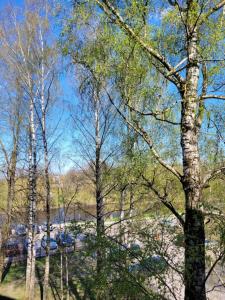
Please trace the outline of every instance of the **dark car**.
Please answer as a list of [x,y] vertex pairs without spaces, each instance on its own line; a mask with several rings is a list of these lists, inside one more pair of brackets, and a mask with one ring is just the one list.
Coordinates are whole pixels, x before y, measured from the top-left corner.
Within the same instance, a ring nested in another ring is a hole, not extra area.
[[167,266],[167,264],[165,260],[162,256],[158,255],[153,255],[149,257],[148,257],[141,262],[142,266],[147,268],[150,272],[159,273],[164,272]]
[[16,235],[21,236],[25,236],[27,233],[27,227],[23,224],[18,224],[17,226],[16,224],[15,231]]
[[34,225],[33,226],[34,231],[36,234],[40,234],[41,232],[41,226],[36,224]]
[[56,235],[56,240],[59,245],[65,247],[69,247],[73,245],[74,245],[75,240],[74,240],[73,236],[69,233],[63,232],[61,232]]
[[87,235],[83,233],[78,233],[76,237],[76,240],[79,242],[85,242],[87,239]]
[[[52,238],[49,239],[50,245],[49,243],[50,249],[51,250],[56,250],[58,247],[56,240]],[[41,245],[45,250],[47,246],[47,236],[44,236],[41,241]]]
[[140,261],[140,263],[136,263],[129,266],[129,271],[132,272],[140,272],[149,276],[149,275],[153,276],[157,274],[165,272],[165,271],[167,268],[167,264],[165,260],[162,256],[158,255],[152,255]]
[[[36,240],[35,243],[35,247],[36,257],[42,256],[41,255],[41,242],[40,240]],[[24,254],[27,254],[28,250],[29,239],[26,239],[24,242],[23,248]]]
[[19,243],[15,240],[9,240],[5,242],[2,247],[2,250],[6,257],[10,257],[20,255],[20,250]]
[[110,248],[109,247],[108,255],[108,259],[111,261],[118,262],[119,260],[122,264],[122,262],[126,262],[126,260],[129,254],[130,254],[128,250],[129,250],[129,246],[126,244],[112,244]]
[[143,255],[142,254],[141,248],[139,244],[135,243],[132,243],[129,248],[129,251],[132,257],[133,254],[134,257],[139,256]]

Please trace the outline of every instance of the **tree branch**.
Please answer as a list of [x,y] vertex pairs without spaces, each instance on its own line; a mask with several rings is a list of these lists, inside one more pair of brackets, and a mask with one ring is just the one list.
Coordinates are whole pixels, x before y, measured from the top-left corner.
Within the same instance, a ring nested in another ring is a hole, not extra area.
[[167,109],[160,112],[142,112],[136,109],[127,103],[126,102],[126,106],[131,110],[143,116],[153,116],[156,120],[168,123],[174,125],[180,125],[180,122],[174,122],[167,119],[161,118],[157,116],[163,115],[169,110]]
[[206,100],[209,99],[214,99],[225,100],[225,96],[221,95],[215,95],[211,94],[213,95],[204,95],[203,94],[202,99]]
[[155,194],[162,203],[173,213],[180,223],[183,228],[184,226],[184,221],[180,214],[178,212],[175,208],[169,200],[168,202],[166,195],[160,195],[160,193],[154,188],[153,183],[148,180],[148,179],[144,177],[146,176],[142,176],[143,178],[147,183],[147,187],[149,187]]
[[207,91],[208,85],[208,76],[206,63],[203,63],[202,70],[203,83],[202,84],[202,93],[199,99],[199,103],[198,112],[196,118],[196,126],[200,128],[201,128],[202,123],[204,115],[205,109],[203,98],[205,95]]
[[143,128],[137,123],[135,125],[129,121],[126,117],[115,104],[112,98],[108,92],[106,91],[107,97],[108,95],[109,100],[115,108],[116,110],[119,114],[129,126],[141,136],[148,145],[153,154],[153,155],[158,162],[164,167],[168,170],[180,180],[178,181],[181,181],[182,175],[174,168],[165,162],[160,156],[156,150],[153,146],[153,142],[151,138]]
[[168,0],[169,4],[172,6],[176,7],[177,6],[181,12],[186,12],[187,10],[187,8],[181,7],[181,6],[178,2],[177,0],[172,1],[174,0]]
[[213,171],[209,174],[206,175],[203,181],[203,187],[210,181],[212,180],[219,175],[223,173],[225,174],[225,166],[222,167],[217,169]]
[[164,56],[162,55],[156,50],[142,40],[134,31],[124,20],[115,7],[107,0],[95,0],[97,3],[110,18],[112,20],[117,23],[120,27],[122,29],[135,41],[136,41],[143,50],[152,58],[152,57],[156,59],[167,71],[168,72],[173,72],[172,77],[173,75],[174,79],[164,75],[166,74],[159,68],[158,67],[159,72],[169,80],[176,84],[176,86],[180,89],[185,82],[185,81],[179,73],[175,71],[174,73],[174,69],[173,66],[169,64]]
[[217,258],[211,266],[205,278],[205,282],[206,282],[213,271],[218,262],[222,259],[225,254],[225,250],[224,252],[220,253],[219,257]]
[[204,18],[200,24],[201,25],[204,21],[205,19],[209,18],[212,14],[216,12],[220,9],[225,5],[225,0],[221,1],[217,4],[217,5],[213,7],[208,11],[204,17]]
[[5,147],[1,139],[0,140],[0,145],[2,149],[3,154],[4,154],[7,165],[9,167],[10,164],[8,155]]

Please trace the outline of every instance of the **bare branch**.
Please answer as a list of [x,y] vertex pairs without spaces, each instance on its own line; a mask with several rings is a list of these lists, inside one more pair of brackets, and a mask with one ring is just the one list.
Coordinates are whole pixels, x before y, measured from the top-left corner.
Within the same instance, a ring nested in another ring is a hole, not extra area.
[[203,181],[203,187],[210,181],[214,179],[221,174],[225,174],[225,166],[219,168],[215,170],[214,170],[209,174],[206,175]]
[[142,112],[136,109],[127,103],[126,102],[126,106],[131,110],[143,116],[153,116],[156,120],[168,123],[172,125],[180,125],[180,122],[174,122],[167,119],[158,117],[158,116],[163,115],[169,110],[167,109],[160,112]]
[[168,0],[169,4],[172,6],[176,7],[176,5],[179,9],[179,11],[184,12],[188,11],[187,10],[187,8],[181,7],[181,6],[178,2],[177,0],[172,1],[174,0]]
[[144,176],[142,176],[145,181],[146,181],[147,185],[154,193],[163,204],[173,213],[180,223],[183,228],[184,226],[184,221],[180,214],[179,213],[175,208],[170,201],[167,200],[167,196],[166,194],[162,196],[157,190],[154,186],[155,185]]
[[203,98],[205,95],[207,91],[208,85],[208,76],[206,63],[203,63],[202,70],[203,83],[202,84],[202,94],[200,98],[199,99],[199,103],[198,112],[196,118],[196,126],[201,127],[204,115],[205,109]]
[[202,99],[206,100],[209,99],[214,99],[225,100],[225,96],[221,95],[215,95],[211,94],[213,95],[204,95],[203,94]]
[[219,261],[224,257],[225,253],[225,251],[221,253],[220,254],[218,257],[211,266],[205,278],[205,282],[206,282],[216,266]]
[[5,157],[5,159],[8,167],[10,165],[9,158],[5,147],[1,139],[0,140],[0,145],[2,150]]

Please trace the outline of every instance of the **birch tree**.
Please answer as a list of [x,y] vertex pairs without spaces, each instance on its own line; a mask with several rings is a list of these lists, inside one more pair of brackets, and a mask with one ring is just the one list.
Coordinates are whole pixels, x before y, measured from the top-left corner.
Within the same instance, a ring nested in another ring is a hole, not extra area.
[[[47,223],[47,237],[51,236],[49,227],[50,219],[50,203],[49,152],[46,117],[51,99],[51,90],[52,84],[55,78],[55,52],[51,51],[49,45],[46,45],[46,36],[48,28],[48,24],[47,11],[45,17],[41,17],[41,12],[38,8],[34,9],[32,2],[28,2],[25,9],[24,20],[21,16],[21,12],[11,9],[9,12],[10,20],[8,24],[10,24],[11,36],[7,36],[6,23],[2,25],[2,43],[7,53],[7,58],[10,65],[19,75],[19,87],[24,93],[22,96],[27,104],[27,122],[26,120],[28,135],[28,201],[29,205],[28,230],[28,249],[26,279],[26,295],[28,299],[32,299],[34,295],[35,279],[35,222],[37,195],[37,145],[41,143],[38,138],[39,131],[41,134],[43,149],[43,156],[45,179],[45,196]],[[48,241],[44,285],[44,297],[47,298],[47,294],[49,273],[49,238]],[[46,0],[39,4],[47,5]]]
[[6,63],[4,63],[4,56],[2,56],[2,64],[5,68],[2,69],[6,71],[7,67],[7,75],[5,79],[3,75],[2,83],[6,91],[6,93],[1,94],[4,95],[4,100],[7,100],[8,104],[6,108],[5,103],[1,104],[2,125],[1,128],[2,133],[2,137],[0,141],[1,150],[3,155],[3,172],[5,176],[7,184],[7,196],[6,203],[7,207],[5,211],[7,215],[7,236],[9,235],[11,222],[13,215],[13,210],[15,205],[16,189],[16,172],[20,153],[19,148],[21,137],[22,126],[23,124],[22,93],[21,89],[17,82],[17,78],[14,80],[10,71],[10,66]]
[[[21,76],[19,83],[21,87],[25,92],[25,96],[24,97],[28,104],[27,112],[28,136],[28,188],[29,210],[29,215],[28,220],[29,225],[28,234],[28,252],[27,259],[26,282],[27,299],[32,299],[34,295],[35,271],[35,254],[34,237],[35,239],[34,227],[36,207],[36,174],[37,170],[36,153],[36,126],[34,106],[35,99],[34,80],[34,70],[32,62],[33,57],[30,51],[32,46],[30,40],[32,33],[31,29],[28,23],[22,24],[18,22],[18,16],[15,10],[11,9],[9,10],[10,21],[2,25],[2,43],[6,49],[8,61]],[[9,36],[5,26],[10,24],[11,36]]]
[[[112,112],[110,103],[104,101],[102,92],[101,83],[92,72],[92,66],[83,63],[83,59],[78,54],[73,56],[73,62],[75,66],[76,73],[79,79],[78,88],[80,99],[79,104],[75,110],[71,113],[78,136],[75,140],[80,150],[80,158],[81,162],[78,162],[78,166],[80,167],[84,174],[93,185],[93,192],[96,205],[96,250],[97,254],[96,275],[97,284],[101,285],[102,277],[104,273],[104,265],[105,253],[102,243],[105,233],[105,221],[107,214],[107,200],[112,192],[115,188],[116,184],[110,177],[110,173],[113,167],[114,158],[117,147],[117,142],[115,137],[113,137],[114,127],[116,126],[115,113]],[[114,146],[109,142],[114,139]],[[99,296],[101,292],[99,289]]]
[[[172,174],[181,185],[185,201],[184,208],[185,215],[184,219],[171,202],[167,193],[161,194],[155,190],[159,199],[177,218],[183,229],[185,240],[184,277],[185,293],[185,300],[196,299],[206,300],[205,284],[207,279],[205,261],[205,216],[207,212],[204,206],[204,192],[209,183],[225,172],[223,159],[212,169],[202,167],[204,155],[201,151],[207,112],[213,111],[209,103],[222,108],[225,97],[224,92],[224,17],[223,10],[225,1],[162,1],[155,3],[148,1],[95,1],[74,1],[74,19],[71,19],[67,28],[68,32],[77,25],[74,20],[83,26],[84,33],[88,32],[88,26],[98,28],[98,21],[102,26],[102,32],[106,32],[103,38],[105,45],[102,49],[101,55],[93,53],[89,44],[90,56],[100,61],[101,67],[96,67],[97,73],[100,69],[109,80],[106,86],[106,93],[112,104],[123,119],[127,123],[138,133],[147,144],[156,163]],[[155,107],[148,101],[143,102],[136,98],[132,104],[125,94],[120,94],[120,100],[117,93],[118,88],[113,85],[113,78],[118,77],[119,88],[123,84],[131,87],[131,82],[126,82],[126,77],[121,76],[121,68],[117,62],[121,54],[125,70],[133,75],[128,76],[128,80],[136,79],[136,68],[129,69],[127,62],[135,55],[145,62],[141,66],[145,73],[150,75],[149,80],[154,84],[148,88],[156,91],[150,96]],[[180,154],[175,164],[170,161],[157,146],[151,126],[146,126],[138,120],[141,115],[150,125],[150,119],[179,128]],[[136,119],[131,122],[120,108],[119,101],[137,115]],[[90,40],[87,33],[85,44],[84,40],[78,46],[82,51]],[[168,105],[168,94],[174,97],[174,101]],[[159,93],[159,84],[164,85],[164,93]],[[153,182],[149,181],[149,187],[154,190]],[[177,167],[181,158],[181,168]],[[100,36],[96,32],[96,41]],[[174,112],[173,118],[170,112]]]
[[[46,253],[44,281],[44,293],[43,298],[47,300],[49,296],[48,289],[49,282],[50,254],[50,212],[51,202],[50,191],[51,191],[49,170],[50,168],[50,156],[49,149],[51,145],[51,134],[50,129],[48,126],[48,117],[55,101],[56,93],[52,91],[54,87],[57,91],[56,81],[57,83],[57,53],[53,38],[51,36],[50,11],[50,5],[44,0],[44,9],[36,8],[36,12],[38,20],[37,25],[37,35],[38,37],[36,42],[37,60],[39,62],[38,77],[39,86],[38,89],[38,101],[35,107],[35,112],[36,112],[41,134],[43,152],[44,176],[45,188],[44,197],[46,217],[47,231]],[[42,11],[44,11],[44,17],[41,17]]]

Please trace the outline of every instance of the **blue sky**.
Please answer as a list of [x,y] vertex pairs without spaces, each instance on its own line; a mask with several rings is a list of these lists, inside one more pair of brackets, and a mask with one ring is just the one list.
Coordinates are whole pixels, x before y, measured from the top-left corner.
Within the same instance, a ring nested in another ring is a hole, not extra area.
[[17,6],[21,6],[24,2],[24,0],[0,0],[0,7],[4,7],[5,5],[10,4],[15,6],[19,5]]
[[[64,170],[68,170],[72,166],[71,162],[67,158],[66,153],[71,152],[76,153],[76,145],[73,144],[71,137],[71,133],[76,131],[72,129],[71,122],[68,121],[70,116],[70,112],[68,108],[69,104],[76,102],[76,96],[71,86],[76,83],[76,80],[74,72],[70,73],[66,72],[61,76],[60,84],[61,82],[61,88],[62,92],[60,96],[63,103],[63,112],[61,122],[59,127],[59,131],[61,131],[63,137],[59,139],[58,148],[60,148],[62,152],[61,156],[65,163]],[[24,4],[25,0],[0,0],[0,8],[4,7],[5,5],[10,4],[14,6],[20,6],[20,7]],[[57,123],[57,118],[61,115],[62,111],[62,106],[60,105],[55,108],[56,114],[55,120],[52,121]],[[215,100],[207,101],[212,105],[217,102]],[[156,20],[155,16],[153,23],[159,21],[158,15]],[[55,34],[58,34],[57,30]]]

